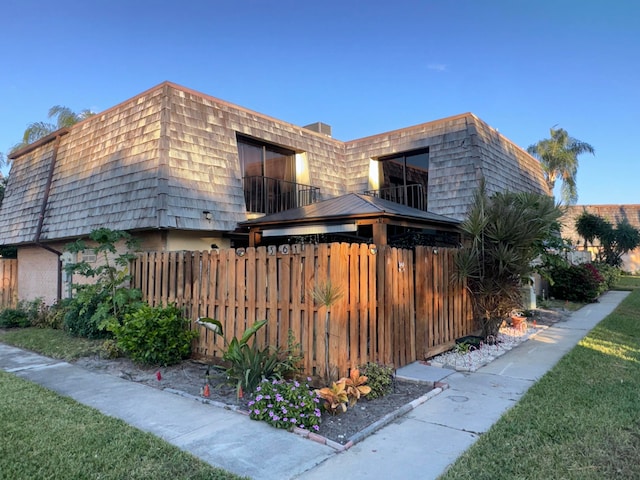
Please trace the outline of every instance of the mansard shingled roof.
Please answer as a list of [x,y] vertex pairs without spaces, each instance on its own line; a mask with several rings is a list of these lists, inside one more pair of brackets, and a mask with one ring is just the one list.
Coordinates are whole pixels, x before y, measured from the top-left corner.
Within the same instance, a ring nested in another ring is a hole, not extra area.
[[[0,244],[28,244],[82,236],[99,227],[128,230],[173,229],[213,232],[233,231],[239,223],[247,220],[241,171],[236,142],[237,133],[301,153],[308,171],[308,182],[321,188],[321,200],[367,189],[372,158],[428,146],[430,153],[428,201],[430,211],[459,219],[464,217],[480,176],[485,176],[490,190],[536,191],[546,193],[539,163],[472,114],[464,114],[349,142],[344,142],[168,82],[164,82],[126,101],[16,153],[0,214]],[[202,213],[206,211],[213,213],[210,220]]]

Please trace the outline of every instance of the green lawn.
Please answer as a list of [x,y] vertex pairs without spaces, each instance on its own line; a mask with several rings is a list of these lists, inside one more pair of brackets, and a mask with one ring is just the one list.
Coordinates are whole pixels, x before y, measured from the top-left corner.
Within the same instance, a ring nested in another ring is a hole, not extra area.
[[616,290],[629,290],[640,289],[640,276],[622,275],[616,285]]
[[640,290],[634,290],[624,302],[592,331],[546,375],[530,389],[517,405],[507,413],[461,457],[442,478],[447,480],[458,479],[571,479],[640,478],[640,351]]
[[103,415],[95,410],[0,370],[0,478],[13,480],[26,479],[208,479],[220,480],[241,478],[213,467],[150,434],[138,430],[117,419]]
[[23,328],[9,329],[4,332],[0,332],[0,341],[22,348],[37,352],[50,357],[69,361],[78,358],[98,353],[104,340],[92,340],[76,337],[72,337],[62,330],[45,329],[32,327],[28,328]]
[[[54,479],[207,479],[220,480],[241,478],[222,470],[216,469],[156,437],[131,427],[119,420],[105,416],[93,409],[0,370],[0,479],[29,479],[33,478]],[[61,330],[26,328],[0,332],[0,341],[60,359],[70,360],[99,352],[102,341],[71,337]]]

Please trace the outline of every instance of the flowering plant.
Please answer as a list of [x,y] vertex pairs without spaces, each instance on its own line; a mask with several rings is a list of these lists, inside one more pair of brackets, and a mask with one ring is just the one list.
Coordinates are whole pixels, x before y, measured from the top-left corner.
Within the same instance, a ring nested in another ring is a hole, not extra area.
[[[299,381],[273,380],[264,379],[256,389],[252,400],[248,402],[250,418],[256,420],[262,420],[277,428],[290,430],[294,427],[318,431],[321,418],[321,413],[319,407],[320,397],[309,387],[308,383],[300,383]],[[312,380],[307,377],[307,381]]]

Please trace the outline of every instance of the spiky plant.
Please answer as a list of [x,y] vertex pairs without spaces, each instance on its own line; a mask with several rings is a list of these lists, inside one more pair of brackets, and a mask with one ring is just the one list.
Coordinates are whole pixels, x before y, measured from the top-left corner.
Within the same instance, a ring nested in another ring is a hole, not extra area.
[[475,195],[475,200],[466,220],[460,226],[467,240],[456,256],[456,273],[459,278],[466,279],[466,284],[471,296],[475,318],[481,322],[483,336],[496,335],[503,320],[508,318],[512,310],[522,308],[521,288],[523,279],[527,279],[532,271],[532,263],[543,247],[544,239],[553,235],[563,211],[554,203],[553,198],[529,193],[497,193],[490,197],[486,193],[486,186],[482,183]]

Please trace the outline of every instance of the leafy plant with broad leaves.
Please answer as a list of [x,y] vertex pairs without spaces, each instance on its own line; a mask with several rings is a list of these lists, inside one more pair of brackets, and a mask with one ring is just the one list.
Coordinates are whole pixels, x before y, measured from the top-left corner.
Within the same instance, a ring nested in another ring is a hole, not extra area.
[[366,385],[368,378],[367,376],[361,375],[359,369],[351,369],[349,377],[344,377],[345,389],[349,402],[349,406],[353,407],[361,397],[370,393],[371,391],[371,387]]
[[237,396],[241,397],[246,392],[252,392],[263,379],[283,378],[294,370],[297,365],[290,360],[295,356],[286,351],[278,350],[269,346],[261,348],[256,345],[255,333],[267,324],[267,320],[256,321],[253,325],[246,330],[240,338],[234,337],[228,342],[224,336],[222,323],[216,319],[201,317],[195,322],[219,335],[223,338],[226,348],[222,358],[228,365],[226,372],[227,378],[236,386]]
[[361,397],[370,393],[372,389],[365,384],[369,378],[361,374],[358,368],[351,370],[350,375],[332,383],[330,387],[325,387],[321,389],[317,390],[317,394],[325,401],[324,405],[326,410],[333,415],[341,411],[344,412],[347,410],[347,404],[352,408]]
[[[82,239],[66,246],[65,250],[72,253],[91,252],[96,258],[95,264],[84,260],[66,265],[65,269],[70,274],[77,274],[90,280],[89,284],[73,284],[74,296],[67,306],[67,313],[65,317],[65,327],[73,335],[92,337],[104,336],[107,326],[115,323],[121,323],[125,314],[134,311],[143,305],[141,290],[128,288],[131,277],[129,273],[129,263],[134,257],[138,242],[126,232],[101,228],[90,232],[89,241]],[[118,245],[124,243],[125,251],[118,252]]]
[[347,408],[348,396],[346,390],[346,385],[344,381],[340,381],[331,383],[331,386],[317,390],[317,394],[324,400],[324,406],[327,411],[333,415],[334,415],[340,412],[346,412]]

